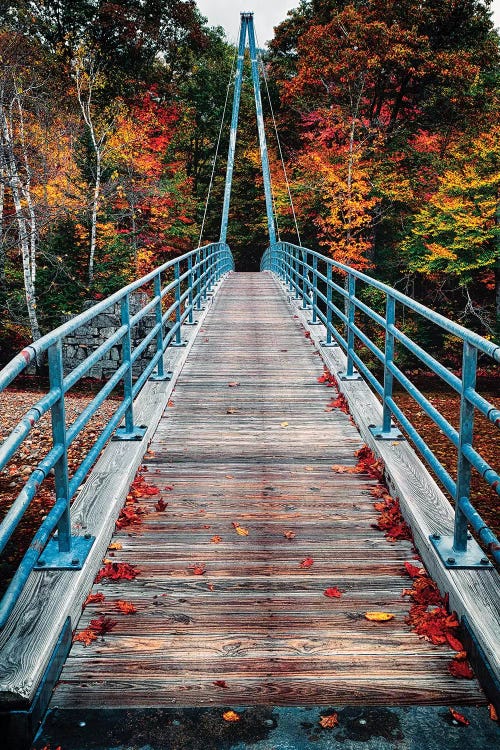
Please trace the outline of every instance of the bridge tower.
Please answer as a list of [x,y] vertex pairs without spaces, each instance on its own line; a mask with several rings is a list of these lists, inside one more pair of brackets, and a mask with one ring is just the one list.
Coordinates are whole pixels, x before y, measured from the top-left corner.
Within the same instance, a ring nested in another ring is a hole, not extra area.
[[269,164],[260,89],[258,63],[253,18],[253,12],[242,12],[240,31],[233,103],[229,147],[220,235],[220,241],[226,243],[235,151],[242,83],[244,59],[247,33],[249,47],[257,120],[265,196],[267,219],[270,245],[276,244],[276,235]]

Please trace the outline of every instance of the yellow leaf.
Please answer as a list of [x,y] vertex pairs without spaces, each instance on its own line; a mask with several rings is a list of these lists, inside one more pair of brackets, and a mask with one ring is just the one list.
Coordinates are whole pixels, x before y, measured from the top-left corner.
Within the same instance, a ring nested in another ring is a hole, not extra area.
[[121,543],[119,542],[113,542],[109,545],[108,549],[111,550],[120,550],[123,548]]
[[228,722],[235,722],[240,721],[241,716],[235,712],[231,710],[230,710],[223,713],[223,719]]
[[281,425],[282,428],[284,428],[288,427],[288,422],[282,422]]
[[394,619],[394,614],[385,612],[372,611],[370,612],[366,612],[364,616],[367,620],[371,621],[380,622],[385,622]]
[[236,533],[241,536],[247,536],[249,535],[249,531],[246,529],[238,525],[238,526],[235,527]]

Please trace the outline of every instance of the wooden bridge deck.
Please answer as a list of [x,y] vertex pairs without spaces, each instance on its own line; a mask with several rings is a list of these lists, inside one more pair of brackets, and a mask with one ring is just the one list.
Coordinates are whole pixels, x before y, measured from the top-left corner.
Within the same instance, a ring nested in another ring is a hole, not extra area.
[[[118,530],[113,540],[123,545],[113,559],[135,565],[141,572],[134,581],[100,582],[93,589],[105,593],[106,601],[86,607],[78,629],[103,612],[118,622],[113,630],[87,647],[75,642],[51,704],[62,707],[271,704],[338,704],[481,703],[485,700],[476,680],[457,680],[447,670],[454,652],[419,639],[405,623],[409,605],[400,595],[409,582],[401,567],[414,556],[410,542],[388,542],[375,525],[377,517],[369,490],[374,481],[362,475],[334,473],[331,464],[353,465],[362,440],[347,416],[339,410],[324,411],[332,392],[317,380],[323,364],[269,275],[237,273],[226,279],[198,336],[146,456],[146,482],[158,486],[167,509],[156,512],[157,495],[140,501],[147,511],[139,528]],[[363,614],[372,609],[394,613],[394,620],[384,623],[368,622]],[[118,599],[132,601],[138,613],[122,615],[113,603]],[[343,592],[341,598],[327,598],[322,592],[333,585]],[[308,556],[315,561],[308,569],[299,565]],[[204,575],[194,575],[196,565],[206,566]],[[238,534],[234,523],[247,530],[249,535]],[[284,531],[294,531],[294,539],[286,539]]]

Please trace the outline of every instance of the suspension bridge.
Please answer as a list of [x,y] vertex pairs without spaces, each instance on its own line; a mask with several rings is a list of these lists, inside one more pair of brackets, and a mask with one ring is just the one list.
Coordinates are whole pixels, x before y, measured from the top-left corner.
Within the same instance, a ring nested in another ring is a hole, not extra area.
[[[474,441],[474,419],[480,416],[499,428],[500,411],[477,391],[477,358],[500,362],[499,347],[371,277],[298,244],[282,243],[276,233],[252,13],[243,13],[240,34],[220,242],[198,247],[108,297],[27,347],[0,372],[0,390],[15,385],[32,362],[48,358],[49,386],[0,444],[0,468],[8,467],[43,416],[51,416],[52,441],[0,525],[0,543],[3,550],[46,481],[55,482],[55,503],[42,520],[0,603],[0,721],[8,748],[27,748],[46,716],[36,743],[63,749],[125,747],[331,747],[336,739],[344,747],[463,747],[464,728],[447,708],[459,706],[470,723],[466,740],[473,749],[495,744],[499,727],[488,716],[486,705],[500,706],[499,542],[470,501],[471,474],[475,471],[499,494],[500,478]],[[259,273],[237,273],[226,239],[246,38],[250,49],[270,242]],[[405,350],[460,398],[459,426],[450,424],[398,365],[397,352]],[[122,324],[73,368],[64,368],[63,342],[118,304]],[[448,369],[401,329],[404,315],[453,337],[464,358],[460,376]],[[65,397],[113,347],[120,347],[119,367],[71,424],[66,417]],[[94,440],[79,467],[69,472],[68,449],[117,386],[122,390],[113,415]],[[457,451],[456,472],[450,473],[413,425],[416,409],[433,419],[446,451]],[[410,606],[437,613],[449,603],[440,638],[425,637],[408,623]],[[403,514],[397,524],[410,532],[381,531],[380,508]],[[460,680],[451,664],[465,664],[462,646],[475,672]],[[138,343],[134,333],[151,313],[156,321]],[[141,290],[147,300],[137,313],[130,312],[131,297]],[[395,386],[413,398],[414,409],[402,410]],[[139,375],[133,367],[152,344],[154,353]],[[418,599],[419,579],[433,595]],[[371,289],[385,304],[369,306]]]

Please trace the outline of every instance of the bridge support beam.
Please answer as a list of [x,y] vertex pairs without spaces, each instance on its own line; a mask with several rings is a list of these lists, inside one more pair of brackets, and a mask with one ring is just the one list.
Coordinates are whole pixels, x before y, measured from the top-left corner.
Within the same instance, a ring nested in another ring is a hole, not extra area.
[[258,62],[253,19],[253,13],[243,12],[241,16],[241,21],[232,115],[223,207],[220,234],[220,242],[226,242],[235,152],[242,84],[244,59],[247,33],[248,37],[257,121],[265,197],[268,228],[270,244],[274,245],[276,241],[276,236],[271,179],[263,114],[259,77]]

